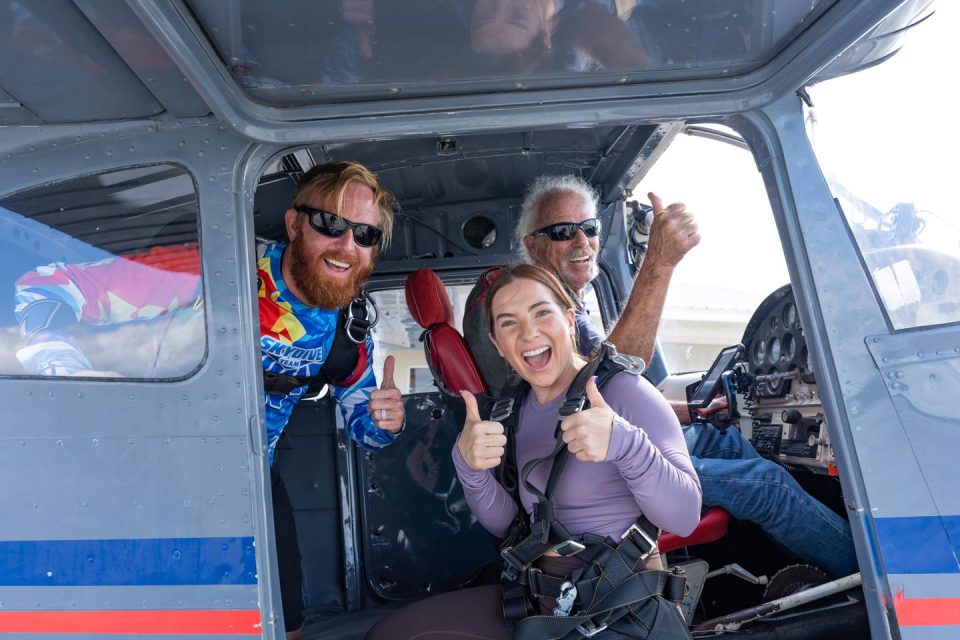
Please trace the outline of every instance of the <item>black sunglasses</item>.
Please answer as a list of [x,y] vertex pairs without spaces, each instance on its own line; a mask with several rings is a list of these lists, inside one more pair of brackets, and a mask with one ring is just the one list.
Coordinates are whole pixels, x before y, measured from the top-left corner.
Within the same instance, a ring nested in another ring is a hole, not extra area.
[[590,238],[598,236],[601,232],[602,227],[601,222],[598,218],[592,218],[578,223],[569,222],[550,225],[534,231],[530,235],[534,236],[545,235],[552,241],[568,241],[574,238],[578,229],[582,229],[586,237]]
[[352,229],[354,242],[361,247],[369,248],[379,244],[383,236],[383,231],[379,226],[361,223],[354,223],[334,213],[299,205],[296,210],[308,216],[308,222],[313,229],[322,235],[332,238],[340,238],[348,229]]

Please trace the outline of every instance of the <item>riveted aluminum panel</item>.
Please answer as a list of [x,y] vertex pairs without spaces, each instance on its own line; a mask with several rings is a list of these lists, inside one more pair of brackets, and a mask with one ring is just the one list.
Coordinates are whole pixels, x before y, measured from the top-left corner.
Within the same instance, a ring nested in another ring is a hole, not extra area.
[[[193,574],[177,574],[177,557],[156,576],[128,576],[117,561],[101,572],[86,573],[76,566],[68,579],[51,570],[52,587],[17,586],[20,572],[9,568],[0,596],[6,610],[29,603],[30,610],[68,611],[82,602],[85,610],[203,610],[214,620],[226,610],[236,610],[238,619],[263,621],[263,638],[277,637],[279,595],[275,579],[260,383],[250,212],[251,194],[267,150],[254,148],[211,120],[166,120],[4,131],[0,139],[0,171],[5,177],[3,196],[43,184],[129,166],[169,162],[189,169],[198,193],[207,344],[202,366],[187,379],[174,382],[134,382],[88,379],[0,378],[0,404],[5,410],[0,436],[3,522],[0,526],[0,544],[34,553],[23,572],[39,566],[37,558],[55,558],[58,548],[43,541],[62,541],[63,549],[102,549],[104,559],[125,551],[181,550],[183,560],[193,553],[203,560]],[[202,566],[217,566],[219,554],[226,554],[221,574],[203,572]],[[130,628],[118,617],[115,629]]]
[[[955,462],[960,447],[960,416],[956,409],[955,399],[960,397],[960,326],[950,326],[896,334],[868,336],[865,342],[882,374],[887,392],[891,398],[909,445],[901,454],[916,459],[936,506],[935,514],[960,517],[960,493],[956,490],[960,481],[960,470]],[[906,505],[905,513],[889,512],[885,515],[913,515],[917,512]],[[953,559],[960,573],[960,560]],[[953,543],[960,544],[960,538]]]

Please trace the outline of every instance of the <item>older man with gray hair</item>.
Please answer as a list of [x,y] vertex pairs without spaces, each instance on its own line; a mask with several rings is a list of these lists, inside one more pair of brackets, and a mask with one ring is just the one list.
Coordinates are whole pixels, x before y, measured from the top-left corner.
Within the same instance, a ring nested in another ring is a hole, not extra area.
[[[685,440],[701,483],[704,506],[721,506],[737,519],[755,522],[768,536],[792,554],[839,577],[858,571],[849,523],[807,493],[782,466],[761,457],[735,427],[723,431],[704,423],[684,427]],[[604,339],[590,321],[582,301],[587,284],[598,275],[597,257],[601,232],[596,192],[577,176],[544,176],[534,182],[524,200],[516,232],[529,260],[554,272],[574,295],[579,307],[575,310],[578,348],[583,355],[593,354]],[[695,221],[683,204],[677,203],[664,207],[659,197],[649,193],[654,215],[647,252],[623,312],[607,338],[620,352],[650,359],[672,271],[686,253],[701,241]],[[470,313],[495,273],[487,271],[468,299],[464,327],[465,338],[492,393],[499,394],[506,377],[506,365],[491,343],[482,313]],[[682,424],[691,423],[686,404],[674,408]]]
[[[525,259],[554,271],[578,303],[576,318],[579,350],[589,356],[603,339],[589,319],[583,300],[587,286],[598,274],[597,260],[601,228],[597,210],[598,200],[596,192],[583,180],[573,175],[541,176],[531,186],[523,202],[515,231],[518,245],[524,247]],[[650,363],[660,318],[673,270],[687,252],[700,242],[697,224],[681,202],[665,207],[655,194],[649,193],[654,215],[646,254],[622,314],[607,339],[621,352],[641,357],[645,362]],[[506,380],[507,366],[489,341],[481,313],[468,313],[464,319],[464,333],[469,346],[492,393],[498,394]],[[476,287],[467,301],[467,310],[475,307],[484,287]]]

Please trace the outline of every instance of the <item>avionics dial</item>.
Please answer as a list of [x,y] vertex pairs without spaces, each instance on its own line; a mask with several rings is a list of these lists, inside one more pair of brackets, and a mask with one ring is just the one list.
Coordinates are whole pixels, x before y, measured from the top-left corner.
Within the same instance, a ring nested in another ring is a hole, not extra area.
[[781,356],[782,350],[781,340],[777,337],[774,337],[770,339],[768,346],[768,362],[771,364],[777,364]]
[[785,328],[792,328],[797,321],[797,311],[795,306],[792,302],[785,305],[783,312],[783,320]]
[[765,363],[767,349],[766,348],[766,342],[763,340],[758,340],[756,345],[754,357],[754,361],[756,365],[761,365]]
[[793,335],[789,334],[784,335],[782,342],[782,356],[785,362],[792,362],[796,354],[796,342]]

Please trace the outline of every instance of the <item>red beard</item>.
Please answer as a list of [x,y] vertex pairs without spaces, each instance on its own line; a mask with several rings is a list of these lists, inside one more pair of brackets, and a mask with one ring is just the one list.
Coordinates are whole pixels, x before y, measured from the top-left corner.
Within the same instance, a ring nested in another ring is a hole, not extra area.
[[[303,245],[298,238],[290,243],[288,247],[291,273],[301,294],[305,298],[303,302],[310,306],[330,310],[336,310],[344,307],[359,294],[360,289],[372,271],[372,263],[362,266],[358,262],[355,257],[345,255],[338,252],[327,252],[318,256],[311,260],[304,250]],[[345,279],[336,279],[322,276],[321,260],[327,258],[351,265],[350,275]]]

